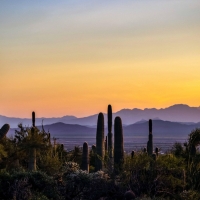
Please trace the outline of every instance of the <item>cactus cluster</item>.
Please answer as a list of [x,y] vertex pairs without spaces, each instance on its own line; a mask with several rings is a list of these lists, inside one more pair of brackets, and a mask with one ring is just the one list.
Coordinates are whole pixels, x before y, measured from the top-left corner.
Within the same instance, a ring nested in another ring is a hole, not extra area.
[[0,130],[0,140],[4,138],[8,132],[10,128],[9,124],[4,124]]
[[97,123],[96,141],[96,153],[95,166],[95,170],[98,171],[102,169],[103,167],[103,161],[105,152],[104,141],[104,118],[103,113],[99,113]]
[[[104,117],[102,113],[99,113],[98,118],[97,125],[96,144],[96,148],[92,147],[92,152],[94,152],[95,150],[96,155],[95,166],[95,170],[97,171],[102,169],[103,165],[104,154],[107,149],[107,147],[104,147],[108,145],[108,154],[110,158],[113,158],[113,141],[112,136],[113,138],[112,129],[112,109],[111,105],[108,105],[108,135],[104,143]],[[119,169],[123,163],[124,159],[124,145],[123,136],[122,121],[120,117],[116,117],[114,121],[114,162],[115,166]]]

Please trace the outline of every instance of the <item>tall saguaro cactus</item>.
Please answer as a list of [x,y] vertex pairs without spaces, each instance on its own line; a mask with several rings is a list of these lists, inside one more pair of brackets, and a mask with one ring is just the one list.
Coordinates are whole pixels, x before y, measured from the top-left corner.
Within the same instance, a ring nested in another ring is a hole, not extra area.
[[116,117],[114,123],[114,163],[120,167],[123,162],[124,158],[124,148],[123,135],[122,122],[120,117]]
[[32,126],[35,127],[35,112],[33,110],[32,115]]
[[10,129],[10,125],[8,124],[4,124],[0,130],[0,140],[4,138],[9,130]]
[[86,142],[83,143],[83,147],[82,162],[82,170],[84,170],[88,172],[89,172],[89,154],[88,143]]
[[[28,169],[31,171],[35,171],[36,169],[36,148],[33,147],[29,149],[29,154]],[[31,139],[33,139],[35,134],[35,127],[32,127],[31,130]]]
[[112,126],[112,109],[111,105],[108,105],[108,149],[109,157],[112,158],[113,156],[113,141]]
[[103,161],[105,152],[104,141],[104,118],[103,113],[99,113],[97,123],[96,141],[96,153],[95,166],[95,170],[98,171],[102,169],[103,165]]
[[147,143],[147,149],[148,155],[152,155],[153,153],[153,141],[152,126],[152,121],[153,120],[149,119],[149,139]]

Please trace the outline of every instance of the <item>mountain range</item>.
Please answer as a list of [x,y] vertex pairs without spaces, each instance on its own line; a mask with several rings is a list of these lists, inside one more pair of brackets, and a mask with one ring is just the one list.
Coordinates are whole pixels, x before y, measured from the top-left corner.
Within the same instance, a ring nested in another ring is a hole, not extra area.
[[[153,120],[153,136],[156,137],[182,137],[187,138],[188,134],[193,130],[197,128],[200,128],[200,122],[198,123],[186,124],[177,122],[173,122],[160,120]],[[45,129],[47,133],[49,131],[53,137],[64,136],[71,137],[78,136],[82,138],[90,136],[95,137],[96,135],[96,128],[79,125],[67,124],[60,122],[49,125],[44,125],[44,129]],[[142,121],[129,125],[123,126],[124,137],[132,137],[130,136],[139,137],[147,137],[148,135],[148,121]],[[9,132],[9,135],[13,135],[16,128],[11,128]],[[107,128],[105,128],[105,135],[108,133]],[[41,126],[38,126],[39,129],[41,129]]]
[[[198,107],[191,107],[187,105],[181,104],[177,104],[166,108],[157,109],[155,108],[147,108],[143,110],[141,109],[136,108],[132,109],[123,109],[115,113],[113,113],[113,121],[116,116],[120,116],[124,125],[130,125],[135,123],[139,121],[146,121],[149,119],[158,119],[166,121],[177,122],[181,122],[181,123],[189,125],[195,123],[200,122],[200,108]],[[36,125],[38,126],[42,124],[46,125],[60,122],[68,124],[77,124],[85,126],[94,127],[96,127],[98,114],[94,114],[96,115],[87,116],[87,117],[78,118],[74,116],[66,116],[55,118],[37,118],[36,121]],[[31,123],[31,118],[24,118],[8,117],[0,115],[0,120],[1,124],[8,123],[12,128],[16,128],[19,123],[21,123],[26,126],[31,126],[32,122]],[[107,124],[107,115],[108,114],[104,113],[104,117],[105,125]],[[37,112],[36,115],[37,117]]]
[[[51,134],[51,138],[55,137],[58,142],[64,144],[66,150],[72,150],[76,146],[81,146],[86,141],[90,147],[96,143],[96,128],[79,125],[73,124],[67,124],[59,122],[52,124],[43,126],[47,133],[49,131]],[[154,146],[160,148],[164,152],[170,150],[172,146],[175,142],[179,142],[183,143],[187,141],[189,132],[190,134],[193,129],[200,128],[200,123],[191,123],[187,124],[183,123],[166,121],[160,120],[153,120],[153,140]],[[143,120],[130,125],[123,125],[124,141],[124,145],[125,151],[130,152],[133,150],[137,150],[145,147],[148,139],[148,121]],[[16,128],[11,128],[6,136],[10,137],[14,135]],[[105,127],[104,138],[107,134],[107,128]],[[37,127],[41,130],[41,125]]]

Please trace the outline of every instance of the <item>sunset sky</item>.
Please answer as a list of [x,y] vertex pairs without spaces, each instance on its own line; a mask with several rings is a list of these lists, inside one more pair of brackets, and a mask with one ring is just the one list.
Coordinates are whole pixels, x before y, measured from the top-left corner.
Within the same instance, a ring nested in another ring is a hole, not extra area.
[[107,104],[112,104],[114,112],[124,108],[164,108],[174,104],[181,103],[193,106],[200,106],[200,0],[108,0],[42,0],[2,0],[0,8],[0,115],[20,117],[31,117],[31,112],[35,110],[37,117],[57,117],[65,115],[73,115],[80,117],[107,111]]

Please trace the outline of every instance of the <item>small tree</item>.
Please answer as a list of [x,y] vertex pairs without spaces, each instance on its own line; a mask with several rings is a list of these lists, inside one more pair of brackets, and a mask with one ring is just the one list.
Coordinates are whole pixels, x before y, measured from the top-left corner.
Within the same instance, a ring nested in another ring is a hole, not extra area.
[[28,156],[28,169],[32,171],[32,170],[36,170],[36,159],[37,151],[43,150],[47,150],[49,147],[49,136],[48,134],[44,132],[39,130],[37,127],[27,128],[25,129],[21,124],[18,126],[22,129],[19,131],[16,130],[15,135],[15,139],[17,147],[18,145],[19,151],[25,151]]

